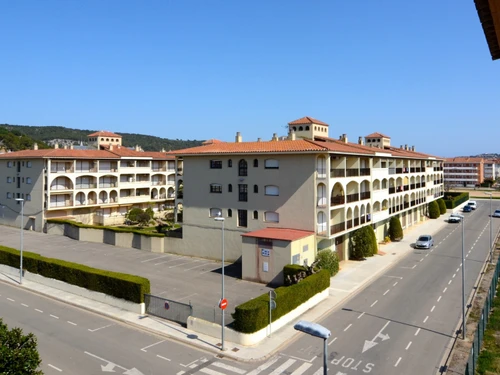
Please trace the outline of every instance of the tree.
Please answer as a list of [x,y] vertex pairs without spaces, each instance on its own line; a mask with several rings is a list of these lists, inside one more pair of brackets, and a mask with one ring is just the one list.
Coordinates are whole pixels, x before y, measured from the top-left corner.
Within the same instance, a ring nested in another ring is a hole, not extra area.
[[375,239],[375,245],[373,240],[374,234],[373,229],[369,226],[364,226],[354,231],[351,237],[350,246],[350,258],[358,260],[363,259],[367,257],[373,256],[373,254],[377,252],[376,241]]
[[151,220],[150,215],[146,212],[140,212],[137,216],[137,222],[138,222],[140,226],[146,226],[149,222]]
[[377,254],[378,252],[378,243],[374,229],[370,226],[366,226],[365,228],[367,228],[366,231],[368,235],[371,239],[372,245],[372,254]]
[[41,362],[37,348],[37,341],[35,336],[31,333],[25,336],[20,328],[14,328],[10,331],[0,318],[0,374],[25,375],[43,375],[42,370],[37,370]]
[[133,208],[132,208],[127,212],[125,216],[126,218],[127,219],[132,222],[135,223],[139,221],[138,219],[139,215],[144,213],[144,211],[142,209],[135,207]]
[[392,242],[393,241],[398,241],[402,240],[404,236],[403,233],[402,227],[398,216],[392,216],[389,223],[389,236]]
[[148,207],[145,211],[145,213],[149,215],[150,219],[153,219],[154,217],[154,212],[152,208],[153,207]]
[[445,201],[441,198],[440,197],[437,201],[439,209],[441,215],[444,214],[446,214],[447,211]]
[[433,201],[428,204],[428,210],[429,216],[431,219],[435,219],[439,218],[440,214],[440,212],[438,204],[436,201]]
[[316,261],[318,262],[317,264],[321,269],[325,269],[329,271],[330,276],[334,276],[339,270],[339,260],[338,256],[336,252],[329,249],[326,249],[318,251]]

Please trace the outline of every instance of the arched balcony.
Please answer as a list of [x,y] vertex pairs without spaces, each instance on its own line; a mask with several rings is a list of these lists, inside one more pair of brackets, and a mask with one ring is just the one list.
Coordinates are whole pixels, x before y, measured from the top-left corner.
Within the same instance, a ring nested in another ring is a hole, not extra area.
[[50,190],[53,191],[69,190],[73,190],[73,183],[70,178],[69,178],[65,176],[61,176],[52,180],[50,187]]
[[357,182],[353,181],[352,181],[347,184],[346,189],[346,203],[350,203],[354,202],[359,201],[359,186]]
[[332,190],[331,199],[331,204],[332,206],[341,205],[345,204],[345,193],[343,187],[340,183],[336,182]]

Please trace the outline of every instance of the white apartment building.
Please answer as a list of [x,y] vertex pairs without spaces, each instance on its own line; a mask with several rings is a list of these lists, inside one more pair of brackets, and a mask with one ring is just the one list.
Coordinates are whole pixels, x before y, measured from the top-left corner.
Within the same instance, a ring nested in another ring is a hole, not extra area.
[[108,132],[99,132],[89,135],[89,139],[94,145],[95,149],[80,149],[64,148],[42,149],[26,150],[0,154],[0,224],[21,226],[21,203],[15,199],[24,199],[24,228],[42,232],[47,218],[67,218],[88,224],[109,225],[122,224],[126,212],[132,207],[146,208],[151,207],[156,211],[174,207],[176,173],[181,173],[181,168],[177,168],[175,158],[163,152],[143,152],[126,148],[121,145],[121,136]]
[[495,160],[486,159],[485,161],[484,159],[484,179],[487,180],[491,180],[495,181],[498,176],[498,162]]
[[289,138],[281,141],[275,133],[271,141],[243,142],[241,134],[237,133],[235,142],[213,142],[197,147],[175,151],[178,160],[184,163],[183,197],[176,202],[183,205],[183,239],[173,251],[189,255],[220,259],[221,237],[221,221],[214,218],[224,218],[225,256],[227,260],[244,260],[248,254],[257,258],[258,262],[249,262],[251,270],[243,263],[243,278],[269,283],[281,269],[273,269],[273,243],[281,242],[276,248],[285,249],[294,238],[286,235],[286,229],[299,232],[296,238],[306,238],[311,233],[314,237],[314,246],[303,245],[304,251],[297,253],[296,247],[289,256],[288,263],[314,262],[317,249],[333,249],[343,259],[348,259],[349,233],[365,225],[373,225],[380,242],[387,234],[389,217],[399,215],[403,228],[408,227],[425,219],[427,204],[443,195],[443,159],[417,152],[413,146],[392,147],[388,136],[377,133],[358,139],[358,143],[349,143],[345,133],[338,139],[328,138],[329,125],[308,116],[289,123]]

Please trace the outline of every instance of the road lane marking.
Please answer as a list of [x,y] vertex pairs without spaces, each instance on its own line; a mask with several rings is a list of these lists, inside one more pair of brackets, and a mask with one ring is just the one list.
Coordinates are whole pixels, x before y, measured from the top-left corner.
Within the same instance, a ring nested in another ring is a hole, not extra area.
[[157,354],[157,358],[158,357],[167,361],[171,361],[171,360],[167,358]]
[[189,261],[187,262],[186,262],[178,264],[171,266],[169,266],[169,268],[173,268],[187,264],[195,262],[198,262],[196,261]]
[[437,302],[439,302],[441,300],[442,296],[439,296],[439,299],[438,297]]
[[408,350],[412,343],[411,341],[410,341],[407,346],[405,350]]
[[420,331],[420,329],[419,327],[415,333],[415,336],[417,336]]
[[312,364],[308,363],[303,363],[302,365],[293,372],[292,371],[291,375],[302,375],[308,368],[312,366]]
[[184,269],[184,272],[197,268],[204,266],[208,264],[211,264],[209,263],[204,263],[199,265],[186,269]]
[[396,286],[398,284],[397,280],[393,285],[394,286]]
[[77,324],[73,322],[69,321],[66,322],[72,325],[77,326]]
[[394,367],[397,367],[400,362],[402,358],[403,357],[399,357],[399,358],[395,364]]
[[448,285],[450,285],[452,281],[453,280],[449,280]]
[[443,291],[444,294],[447,290],[447,287],[445,287]]
[[456,272],[454,275],[453,273],[453,278],[457,277],[456,276]]
[[365,313],[366,312],[362,312],[358,317],[357,319],[360,319]]
[[426,323],[427,319],[428,321],[429,316],[425,316],[427,317],[423,320],[423,323]]
[[459,270],[459,268],[457,268],[456,272],[460,271]]
[[202,368],[198,371],[209,375],[226,375],[225,373],[217,372],[219,371],[212,370],[208,368]]
[[43,313],[43,311],[39,309],[37,309],[35,308],[34,310],[40,313]]
[[404,277],[394,276],[387,275],[383,275],[381,276],[392,278],[402,279]]
[[431,312],[433,312],[436,306],[434,305],[431,310]]
[[296,360],[292,359],[288,359],[287,361],[277,368],[272,372],[268,375],[278,375],[283,373],[284,371],[285,370],[296,362]]
[[421,262],[424,260],[424,259],[423,258],[418,261]]
[[30,307],[26,304],[22,303],[20,304],[25,307]]
[[245,374],[246,372],[246,371],[239,368],[228,365],[221,362],[215,362],[211,364],[213,365],[213,366],[228,370],[239,374]]
[[62,370],[50,364],[48,364],[48,366],[60,372],[62,372]]
[[160,341],[156,343],[152,344],[141,349],[140,350],[144,352],[146,352],[146,348],[147,349],[154,346],[162,343],[166,341],[167,340],[164,340]]
[[337,340],[337,337],[333,338],[328,344],[328,347],[330,345]]
[[5,298],[8,300],[12,302],[14,302],[16,301],[10,298]]
[[265,370],[271,366],[281,358],[278,356],[275,358],[274,358],[263,364],[254,370],[248,373],[247,375],[257,375],[261,372]]
[[349,324],[344,330],[344,332],[348,330],[352,325],[353,324]]
[[462,267],[462,263],[460,263],[460,267]]
[[54,315],[50,314],[50,317],[57,319],[58,319],[60,318]]
[[115,324],[110,324],[108,325],[94,329],[89,329],[87,330],[91,332],[95,332],[97,331],[111,326]]
[[386,292],[384,292],[383,296],[384,294],[384,296],[391,290],[387,289],[389,290],[386,290]]
[[377,299],[375,302],[374,301],[370,307],[373,307],[378,301]]

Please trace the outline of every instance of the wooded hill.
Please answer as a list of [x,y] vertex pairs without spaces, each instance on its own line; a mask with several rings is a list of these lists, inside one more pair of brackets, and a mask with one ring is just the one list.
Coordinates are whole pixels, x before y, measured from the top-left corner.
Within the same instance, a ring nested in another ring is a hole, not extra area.
[[[88,135],[98,131],[99,130],[81,130],[68,128],[60,126],[32,126],[20,125],[0,124],[0,141],[2,139],[1,134],[5,134],[9,131],[18,136],[31,138],[41,145],[41,142],[46,143],[53,143],[53,141],[62,141],[66,140],[71,141],[75,144],[80,144],[81,141],[86,146]],[[143,150],[148,151],[174,150],[198,146],[202,144],[202,141],[194,140],[175,140],[153,136],[131,133],[127,133],[115,132],[122,136],[122,144],[126,147],[133,147],[137,145],[141,146]],[[5,147],[14,151],[16,150],[30,148],[33,144],[19,142],[23,145],[27,147],[19,148],[8,147],[5,143]]]
[[32,149],[34,143],[38,143],[39,148],[49,148],[49,146],[43,142],[34,139],[16,130],[9,130],[1,126],[0,127],[0,149],[16,151],[27,149]]

